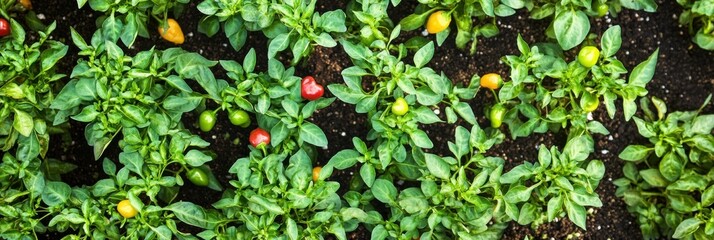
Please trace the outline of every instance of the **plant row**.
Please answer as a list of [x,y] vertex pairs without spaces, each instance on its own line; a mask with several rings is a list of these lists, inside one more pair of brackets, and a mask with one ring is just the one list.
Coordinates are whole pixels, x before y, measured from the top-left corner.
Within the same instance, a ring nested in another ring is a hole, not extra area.
[[[77,1],[106,14],[98,19],[98,30],[88,39],[71,29],[71,39],[80,57],[68,77],[55,68],[69,50],[64,43],[48,39],[56,25],[33,24],[41,29],[31,41],[16,18],[31,5],[2,0],[0,28],[0,80],[0,147],[4,152],[0,166],[0,216],[0,237],[7,239],[35,239],[47,230],[66,233],[66,239],[154,239],[275,239],[324,238],[328,233],[341,240],[361,225],[370,232],[372,239],[498,239],[510,222],[536,227],[563,217],[585,230],[589,209],[603,206],[596,190],[606,170],[603,162],[589,157],[594,150],[593,134],[610,134],[603,124],[588,116],[602,104],[613,119],[620,105],[626,121],[633,118],[643,136],[651,139],[654,146],[631,145],[621,153],[626,178],[617,180],[618,192],[638,219],[645,237],[707,238],[714,234],[709,206],[714,200],[710,172],[714,141],[712,116],[694,112],[665,114],[664,102],[653,100],[659,112],[656,119],[642,97],[647,118],[638,118],[636,99],[647,95],[646,84],[653,78],[658,50],[630,71],[615,57],[622,43],[620,26],[610,28],[598,39],[583,41],[590,30],[587,16],[619,12],[621,6],[636,9],[655,10],[651,1],[537,3],[513,1],[421,1],[417,11],[395,25],[385,12],[400,1],[352,1],[346,11],[315,12],[316,1],[204,1],[197,6],[204,15],[199,30],[211,36],[223,29],[234,49],[243,48],[248,32],[262,31],[269,40],[267,72],[256,72],[256,52],[252,49],[240,60],[209,60],[199,54],[176,48],[143,50],[128,55],[122,46],[131,47],[138,36],[148,36],[149,18],[155,18],[162,38],[180,45],[185,39],[178,23],[167,15],[181,12],[188,1]],[[436,47],[448,37],[450,20],[456,20],[458,47],[480,37],[496,35],[496,25],[471,26],[473,18],[495,20],[495,16],[507,16],[524,7],[534,19],[552,17],[556,43],[527,44],[519,35],[515,45],[520,53],[500,59],[511,69],[508,78],[494,73],[474,76],[466,86],[455,84],[445,74],[428,67]],[[315,111],[328,107],[337,99],[354,106],[356,113],[367,115],[369,130],[365,139],[353,138],[354,147],[339,151],[323,166],[315,166],[317,149],[329,146],[324,130],[310,120]],[[47,156],[52,133],[66,133],[72,120],[82,124],[86,141],[107,177],[87,186],[69,186],[60,177],[77,166]],[[210,132],[224,111],[233,125],[251,129],[247,155],[236,159],[228,172],[233,178],[223,187],[210,168],[217,155],[186,120],[186,113],[197,113],[199,130]],[[309,55],[315,46],[343,48],[353,63],[342,71],[344,83],[325,86],[337,98],[323,98],[325,88],[313,76],[300,76],[274,57],[290,47],[293,66]],[[509,136],[513,139],[547,132],[561,132],[568,137],[564,146],[539,145],[537,158],[504,170],[504,159],[487,153]],[[441,122],[458,125],[446,156],[429,153],[435,144],[423,128]],[[180,200],[178,192],[187,183],[222,192],[222,198],[208,207]],[[398,42],[404,32],[425,25],[438,44],[419,36]],[[477,94],[488,94],[495,99],[480,110],[469,103]],[[349,183],[329,180],[333,172],[356,170]],[[105,151],[116,142],[120,153],[112,159]],[[478,126],[480,115],[489,119],[489,127]],[[701,202],[685,192],[700,191]],[[580,46],[576,56],[565,50]],[[201,230],[186,233],[187,224]],[[219,67],[226,79],[214,76]]]

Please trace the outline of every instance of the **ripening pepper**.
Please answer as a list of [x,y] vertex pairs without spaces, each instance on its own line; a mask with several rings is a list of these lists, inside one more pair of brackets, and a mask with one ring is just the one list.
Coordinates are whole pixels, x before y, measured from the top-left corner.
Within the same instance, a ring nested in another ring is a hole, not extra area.
[[175,44],[180,44],[184,43],[184,35],[182,31],[180,26],[177,21],[171,18],[170,18],[168,19],[167,19],[166,23],[159,26],[158,31],[163,39],[164,39]]

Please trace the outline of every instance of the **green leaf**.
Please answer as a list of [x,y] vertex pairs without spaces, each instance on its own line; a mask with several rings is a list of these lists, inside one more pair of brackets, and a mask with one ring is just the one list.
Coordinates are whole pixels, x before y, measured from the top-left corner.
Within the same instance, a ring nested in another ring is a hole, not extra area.
[[205,229],[212,229],[217,225],[217,221],[209,218],[209,214],[207,214],[203,208],[190,202],[176,202],[164,208],[165,210],[172,211],[176,217],[184,223],[192,226],[199,227]]
[[566,207],[568,217],[571,221],[584,230],[586,230],[586,217],[587,217],[585,208],[582,206],[567,200],[565,202],[565,209]]
[[45,183],[44,189],[42,193],[42,202],[51,207],[63,204],[69,199],[71,192],[71,187],[67,184],[63,182],[49,181]]
[[669,182],[664,177],[660,174],[658,169],[657,169],[652,168],[640,171],[640,176],[648,183],[654,187],[666,187]]
[[504,174],[499,178],[499,182],[503,184],[511,184],[515,183],[521,179],[522,178],[528,178],[533,174],[532,171],[529,166],[525,164],[521,164],[513,168],[508,172]]
[[698,210],[699,205],[693,196],[680,193],[674,192],[670,192],[666,195],[669,205],[674,210],[681,213],[687,213],[694,212]]
[[649,56],[647,60],[637,65],[632,71],[628,79],[628,83],[635,86],[644,87],[647,83],[651,81],[651,80],[654,75],[658,57],[659,49],[656,50]]
[[112,14],[107,18],[103,22],[101,30],[102,30],[102,35],[105,41],[106,40],[116,43],[120,36],[123,28],[123,24],[120,19],[115,18],[113,11]]
[[562,212],[563,202],[561,195],[556,195],[548,201],[547,206],[547,215],[548,221],[551,221],[556,217]]
[[620,48],[622,43],[621,34],[621,27],[618,25],[608,28],[602,36],[601,45],[601,52],[604,57],[610,57],[615,55]]
[[355,105],[366,96],[360,92],[356,92],[350,89],[346,86],[341,84],[330,84],[332,85],[328,85],[328,88],[331,93],[343,102]]
[[330,48],[337,46],[337,43],[332,36],[325,32],[323,32],[314,39],[315,43],[316,43],[321,46],[325,47]]
[[184,79],[178,76],[174,75],[171,75],[163,79],[164,80],[170,85],[179,90],[183,92],[189,93],[193,92],[193,91],[189,85],[184,81]]
[[649,148],[645,146],[639,145],[628,145],[618,156],[619,158],[626,161],[630,161],[634,162],[643,160],[654,150],[651,148]]
[[425,211],[425,210],[429,209],[429,204],[424,196],[420,194],[419,196],[415,196],[403,197],[400,196],[399,205],[404,211],[408,213],[413,214]]
[[585,188],[578,188],[570,192],[570,199],[576,203],[582,206],[587,206],[598,207],[596,208],[602,207],[602,203],[600,199],[597,194],[598,193],[594,193],[590,194],[586,192]]
[[395,202],[397,194],[397,190],[391,181],[383,179],[376,179],[374,183],[371,188],[373,194],[376,199],[383,203],[391,204]]
[[329,165],[340,170],[343,170],[351,167],[355,165],[360,156],[359,152],[356,151],[351,149],[346,149],[341,151],[336,154],[330,159],[326,165],[326,166]]
[[534,205],[530,203],[526,203],[521,207],[520,211],[519,216],[517,220],[518,224],[522,225],[526,225],[531,223],[532,222],[537,219],[538,214],[538,210],[535,205]]
[[570,160],[577,161],[582,161],[586,160],[591,152],[594,151],[594,144],[591,138],[585,135],[580,136],[575,138],[568,141],[565,146],[563,150],[563,154],[565,154]]
[[412,110],[410,110],[414,113],[414,117],[419,123],[426,124],[430,124],[434,123],[443,122],[431,109],[425,106],[423,106],[416,109]]
[[308,122],[304,122],[300,127],[300,139],[306,142],[314,145],[320,147],[326,147],[328,143],[326,136],[322,130],[316,125]]
[[711,185],[702,193],[701,200],[702,207],[708,207],[714,203],[714,185]]
[[433,143],[432,142],[424,131],[417,129],[415,129],[415,130],[409,133],[409,135],[411,139],[417,147],[429,149],[433,147]]
[[172,236],[173,235],[171,230],[165,225],[161,225],[163,226],[155,227],[150,226],[151,230],[155,233],[158,239],[163,240],[170,240]]
[[707,50],[714,50],[714,34],[708,34],[704,32],[704,28],[700,28],[700,29],[695,35],[692,40],[694,42],[701,48]]
[[291,218],[287,218],[286,225],[286,231],[289,239],[293,240],[297,240],[298,238],[298,228],[296,222]]
[[364,46],[357,44],[352,43],[346,40],[343,40],[339,42],[342,44],[345,51],[350,57],[351,58],[355,60],[366,60],[367,56],[371,56],[373,54],[372,53],[369,49]]
[[655,0],[640,0],[632,1],[634,0],[630,0],[626,1],[619,1],[619,2],[623,7],[628,8],[634,10],[643,10],[647,12],[655,12],[657,8],[657,4],[656,4]]
[[15,108],[14,110],[15,114],[13,121],[13,128],[18,131],[21,135],[27,137],[31,134],[34,129],[34,121],[32,115],[28,114],[28,113],[21,110]]
[[40,142],[37,135],[33,132],[29,137],[20,136],[18,142],[17,154],[17,158],[21,161],[28,163],[40,155]]
[[389,235],[389,233],[385,228],[383,225],[377,225],[372,231],[370,240],[382,240],[386,239]]
[[569,180],[566,178],[562,176],[559,176],[554,179],[554,181],[555,183],[562,188],[571,192],[572,194],[573,188],[573,187]]
[[431,13],[432,12],[436,10],[436,8],[429,10],[420,14],[411,14],[408,16],[402,19],[399,23],[400,26],[401,24],[401,29],[405,31],[410,31],[415,30],[423,26],[427,19]]
[[569,50],[578,45],[585,39],[590,30],[590,24],[587,15],[581,11],[570,10],[568,11],[564,11],[557,15],[553,21],[556,38],[563,50]]
[[453,108],[458,115],[462,117],[465,121],[473,125],[477,125],[475,114],[474,116],[473,110],[468,103],[464,102],[460,102],[454,106],[453,107]]
[[117,190],[115,183],[113,179],[103,179],[98,181],[93,186],[91,190],[93,195],[96,196],[102,197],[114,192]]
[[276,203],[262,196],[258,195],[253,195],[249,197],[249,201],[258,205],[264,208],[269,212],[273,214],[280,215],[286,214],[285,213],[285,211]]
[[237,51],[241,49],[244,45],[246,41],[247,37],[247,31],[243,22],[242,18],[239,16],[230,16],[224,23],[224,31],[226,36],[229,40],[229,42],[234,50]]
[[121,152],[119,155],[119,159],[120,163],[124,164],[127,169],[133,172],[138,174],[139,176],[143,176],[143,174],[142,170],[144,162],[141,156],[138,152]]
[[413,59],[414,63],[417,68],[420,68],[424,66],[430,61],[434,54],[434,46],[433,42],[429,42],[421,48],[416,52]]
[[433,92],[429,87],[423,86],[419,88],[418,87],[416,94],[418,103],[425,106],[431,106],[436,105],[442,101],[444,95]]
[[53,66],[54,68],[55,64],[65,56],[67,52],[69,47],[64,45],[62,47],[56,48],[55,47],[44,50],[41,54],[40,59],[42,59],[41,62],[42,71],[44,72],[50,70]]
[[341,9],[337,9],[339,10],[325,12],[321,17],[322,18],[321,25],[322,29],[328,32],[344,32],[348,30],[345,25],[345,21],[346,15]]
[[270,59],[274,59],[277,53],[281,51],[286,49],[289,45],[290,43],[290,37],[288,33],[282,33],[271,40],[268,49],[268,56]]
[[637,117],[633,117],[634,120],[638,129],[639,134],[646,138],[650,138],[656,136],[656,134],[653,130],[650,124],[646,122],[646,121],[642,119]]
[[670,181],[674,181],[674,180],[678,179],[684,167],[684,163],[676,153],[670,152],[666,153],[660,162],[659,167],[660,172],[664,178]]
[[364,164],[360,169],[360,176],[365,184],[369,187],[372,187],[375,181],[376,175],[376,171],[373,165],[369,164]]
[[434,154],[428,153],[426,153],[425,156],[426,164],[428,169],[430,173],[436,177],[444,179],[448,179],[451,175],[450,168],[449,164],[445,162],[442,158]]
[[623,115],[625,116],[625,120],[628,121],[633,117],[637,109],[637,105],[635,103],[635,99],[634,97],[630,98],[629,97],[625,97],[623,100]]
[[672,238],[680,239],[689,236],[699,229],[699,225],[700,225],[704,222],[702,221],[696,217],[691,217],[681,222],[677,227],[673,235],[672,234]]
[[514,187],[511,187],[508,191],[504,196],[505,200],[510,203],[518,203],[528,201],[528,198],[529,200],[531,194],[532,188],[528,188],[522,185],[518,185]]
[[706,135],[697,135],[687,140],[692,142],[694,146],[702,151],[702,152],[707,153],[714,153],[714,136],[708,134]]
[[697,134],[711,134],[712,130],[713,128],[714,130],[714,114],[709,114],[707,115],[701,115],[696,117],[692,123],[691,132]]
[[195,167],[198,167],[212,160],[213,159],[209,156],[198,150],[194,149],[192,149],[185,155],[184,159],[188,165]]

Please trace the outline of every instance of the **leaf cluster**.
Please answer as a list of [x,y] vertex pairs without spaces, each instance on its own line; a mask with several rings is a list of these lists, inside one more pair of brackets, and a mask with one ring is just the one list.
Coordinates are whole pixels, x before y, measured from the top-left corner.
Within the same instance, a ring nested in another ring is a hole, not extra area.
[[679,17],[679,22],[680,24],[688,27],[690,34],[694,34],[692,41],[696,43],[700,47],[707,50],[714,50],[714,2],[703,0],[677,0],[677,2],[685,9]]
[[[650,101],[641,101],[646,114],[645,119],[635,118],[639,134],[649,140],[648,144],[627,146],[618,156],[627,162],[623,168],[624,176],[614,182],[618,187],[616,194],[624,199],[628,206],[628,210],[637,216],[641,231],[647,240],[661,237],[705,239],[714,237],[714,219],[711,214],[711,206],[714,201],[714,137],[711,132],[714,127],[714,114],[700,114],[701,110],[667,113],[667,108],[663,101],[653,97],[652,102],[656,109],[656,115],[649,108]],[[702,107],[708,104],[712,96],[709,96]]]

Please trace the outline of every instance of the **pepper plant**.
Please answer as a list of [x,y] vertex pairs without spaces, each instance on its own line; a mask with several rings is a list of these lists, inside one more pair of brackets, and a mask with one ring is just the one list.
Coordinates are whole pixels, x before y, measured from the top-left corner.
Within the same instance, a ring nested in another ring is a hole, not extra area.
[[650,101],[641,101],[645,115],[643,119],[635,117],[638,133],[649,141],[645,144],[635,144],[627,146],[618,156],[626,162],[623,168],[624,177],[613,182],[618,186],[616,194],[624,199],[629,211],[636,216],[643,235],[646,239],[656,239],[662,237],[670,237],[678,239],[707,239],[714,236],[714,221],[711,206],[714,201],[714,142],[712,131],[714,127],[714,114],[701,114],[702,109],[711,101],[711,94],[705,101],[701,108],[695,111],[680,111],[668,113],[664,101],[651,97],[656,109],[656,113],[649,109]]
[[[568,62],[559,46],[552,44],[537,44],[531,47],[519,36],[517,43],[521,56],[508,55],[501,59],[510,67],[510,81],[505,82],[498,92],[496,105],[509,109],[505,115],[503,122],[507,124],[513,138],[527,136],[534,132],[541,133],[551,130],[556,130],[568,127],[570,138],[587,133],[609,134],[600,122],[588,120],[588,114],[597,108],[602,98],[609,116],[613,119],[616,109],[615,100],[622,99],[625,120],[629,120],[634,115],[637,108],[635,101],[636,97],[647,95],[646,85],[653,77],[658,55],[658,49],[646,60],[635,67],[625,81],[627,70],[615,56],[621,45],[620,26],[614,26],[604,32],[600,45],[601,50],[591,54],[582,54],[588,47],[583,47],[577,59]],[[495,107],[491,107],[488,111],[492,111]]]
[[[459,116],[469,123],[474,124],[476,119],[471,108],[465,101],[474,98],[477,88],[473,82],[468,87],[454,86],[448,78],[425,66],[434,55],[434,44],[430,42],[421,47],[413,56],[414,65],[406,64],[402,59],[406,57],[408,52],[406,45],[390,43],[401,33],[399,24],[392,32],[388,44],[377,51],[345,40],[341,42],[345,50],[356,65],[345,69],[342,73],[345,84],[335,84],[327,86],[331,92],[342,101],[356,105],[357,113],[367,113],[373,129],[368,133],[368,140],[378,139],[379,157],[382,162],[380,169],[385,169],[393,157],[398,161],[405,160],[407,149],[403,146],[408,144],[412,149],[431,148],[433,144],[424,131],[419,129],[418,124],[430,124],[443,121],[429,107],[437,107],[439,103],[444,103],[448,123],[454,123]],[[398,52],[393,56],[391,49]]]
[[66,76],[57,72],[55,66],[67,53],[68,47],[59,41],[48,39],[56,27],[55,23],[49,25],[47,29],[38,33],[39,37],[35,42],[26,42],[27,38],[25,30],[18,22],[10,17],[11,35],[0,39],[0,68],[0,148],[4,152],[8,152],[17,145],[17,157],[22,161],[30,161],[39,156],[44,158],[49,146],[50,133],[62,131],[61,127],[54,127],[50,123],[55,111],[50,109],[50,105],[62,84],[61,79]]
[[[473,0],[453,0],[447,1],[425,0],[419,0],[420,5],[417,6],[414,13],[406,17],[399,22],[403,30],[408,31],[415,30],[426,24],[428,30],[432,24],[444,25],[444,23],[432,23],[436,17],[446,18],[442,21],[452,21],[456,23],[456,35],[455,40],[457,48],[464,49],[470,41],[470,53],[475,54],[479,37],[492,37],[498,34],[499,30],[496,24],[496,17],[507,17],[516,13],[509,1]],[[438,45],[441,45],[451,32],[448,22],[444,22],[446,26],[439,26],[438,29],[446,27],[444,31],[439,31],[436,36]],[[438,13],[444,16],[432,16]]]
[[685,9],[679,17],[679,23],[687,27],[690,34],[694,34],[692,41],[696,43],[700,47],[707,50],[714,50],[714,5],[711,1],[699,0],[677,0],[677,2]]
[[345,14],[341,9],[322,13],[315,13],[315,6],[318,0],[301,1],[255,1],[205,0],[198,5],[199,11],[206,15],[199,24],[199,31],[209,36],[215,35],[222,25],[226,36],[234,50],[240,50],[245,43],[248,31],[263,31],[264,35],[270,39],[268,50],[268,57],[273,58],[278,53],[290,47],[293,56],[292,65],[296,64],[303,58],[309,56],[314,45],[319,45],[325,47],[333,47],[337,45],[333,35],[347,31],[345,24]]
[[[220,210],[224,217],[215,228],[205,230],[198,235],[204,238],[224,238],[228,239],[281,237],[291,239],[322,237],[326,232],[334,234],[338,239],[346,239],[346,232],[357,228],[357,220],[343,220],[343,211],[355,211],[359,209],[343,210],[340,197],[336,193],[340,186],[337,182],[313,179],[313,164],[315,157],[315,147],[326,147],[328,143],[324,132],[316,125],[307,121],[316,110],[324,108],[333,102],[335,98],[320,98],[311,94],[307,100],[301,92],[306,86],[301,83],[301,78],[294,75],[294,67],[286,68],[278,60],[270,59],[267,73],[254,72],[256,61],[255,51],[251,48],[241,64],[235,61],[220,61],[221,66],[226,70],[231,83],[221,81],[222,86],[221,97],[218,101],[221,109],[238,109],[256,114],[258,128],[251,133],[251,144],[249,156],[237,159],[229,171],[237,177],[229,183],[236,189],[227,190],[222,199],[212,205]],[[262,137],[252,136],[259,133]]]
[[[501,185],[498,180],[503,169],[504,159],[482,155],[490,148],[504,139],[503,134],[492,129],[483,130],[477,124],[470,131],[462,127],[457,127],[455,141],[448,144],[453,156],[443,157],[429,153],[416,154],[413,159],[398,164],[398,168],[390,168],[375,179],[374,170],[370,170],[368,161],[374,161],[375,150],[367,148],[364,142],[357,138],[352,139],[356,149],[346,149],[336,154],[323,168],[322,178],[329,175],[333,169],[347,169],[361,162],[360,175],[355,179],[362,179],[369,188],[364,188],[365,184],[353,184],[343,197],[352,208],[364,209],[359,212],[360,220],[372,233],[372,239],[407,239],[420,238],[424,239],[481,238],[499,238],[507,225],[508,218],[502,208],[503,200],[496,196],[501,196]],[[398,180],[417,181],[414,186],[398,190],[394,183]],[[388,216],[382,216],[373,204],[375,200],[388,208]],[[402,176],[412,170],[417,177],[412,179]]]
[[548,148],[540,144],[538,155],[538,162],[534,163],[526,162],[515,167],[501,176],[499,180],[501,184],[508,184],[509,188],[503,196],[506,214],[512,219],[523,225],[530,224],[535,227],[545,222],[551,222],[557,217],[561,217],[567,213],[567,218],[581,228],[586,230],[587,206],[596,207],[601,207],[602,203],[595,191],[604,174],[605,167],[601,160],[588,160],[589,154],[594,151],[593,140],[582,134],[568,141],[561,152],[555,147]]
[[556,39],[558,43],[565,51],[580,45],[585,40],[589,33],[590,29],[590,21],[589,17],[602,17],[609,12],[615,16],[623,7],[634,10],[643,10],[647,12],[655,12],[657,8],[657,3],[653,0],[605,0],[583,1],[548,1],[526,0],[508,0],[503,3],[515,9],[527,9],[532,19],[538,19],[553,18],[547,31],[550,37]]
[[149,33],[148,26],[151,17],[161,23],[166,22],[169,17],[169,12],[173,11],[174,15],[180,15],[185,5],[190,1],[188,0],[118,0],[114,1],[110,0],[77,0],[78,9],[88,4],[92,10],[106,14],[97,20],[97,24],[100,29],[107,29],[108,32],[119,37],[124,45],[128,47],[132,46],[138,36],[149,38]]
[[395,7],[402,1],[379,0],[379,1],[356,0],[349,3],[346,10],[347,16],[346,27],[349,29],[345,35],[354,42],[358,39],[361,44],[367,47],[376,46],[384,46],[389,40],[389,36],[394,26],[394,24],[388,15],[387,10],[390,4]]
[[[72,30],[72,40],[86,59],[80,59],[72,72],[71,79],[65,86],[50,107],[59,110],[54,119],[56,124],[66,122],[68,118],[87,123],[85,134],[88,143],[94,147],[94,156],[97,160],[111,142],[117,141],[122,151],[117,158],[123,167],[115,173],[116,179],[98,181],[95,187],[108,191],[124,187],[138,198],[147,197],[151,205],[159,206],[157,201],[171,203],[178,193],[178,186],[184,185],[182,174],[198,167],[208,178],[207,187],[217,190],[223,190],[205,164],[213,160],[209,153],[200,149],[208,146],[207,142],[183,128],[181,120],[183,114],[195,109],[207,98],[219,98],[216,79],[208,68],[217,64],[194,53],[187,52],[177,48],[143,51],[128,57],[116,44],[118,36],[104,34],[104,29],[94,34],[89,45],[76,31]],[[205,93],[194,92],[184,79],[194,79]],[[132,204],[143,217],[144,211],[156,211],[142,209],[138,200],[132,200]],[[142,227],[142,235],[165,230]],[[107,195],[94,193],[98,198]]]
[[274,59],[269,59],[268,72],[254,72],[256,61],[255,51],[251,49],[244,59],[242,65],[235,61],[229,60],[220,61],[220,65],[227,71],[227,76],[233,81],[231,85],[224,81],[220,81],[220,96],[218,103],[221,109],[226,109],[230,111],[241,110],[255,114],[259,128],[270,131],[270,145],[276,153],[291,153],[304,146],[308,152],[314,153],[314,146],[325,148],[328,144],[326,135],[318,126],[308,121],[315,111],[327,107],[333,102],[335,98],[318,98],[314,100],[303,99],[301,78],[294,75],[295,69],[291,67],[286,69],[280,62]]

